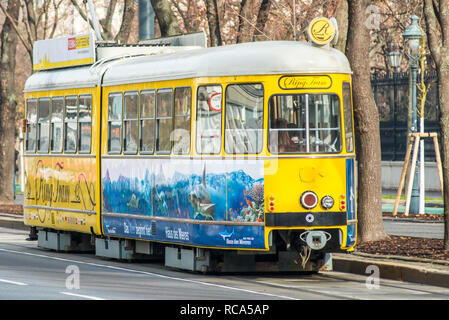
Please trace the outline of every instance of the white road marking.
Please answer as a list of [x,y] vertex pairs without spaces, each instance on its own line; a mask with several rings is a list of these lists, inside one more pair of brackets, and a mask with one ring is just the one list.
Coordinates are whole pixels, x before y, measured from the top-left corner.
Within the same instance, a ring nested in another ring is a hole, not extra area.
[[13,250],[5,249],[0,248],[0,251],[26,255],[44,258],[74,263],[82,264],[110,269],[142,274],[163,278],[172,280],[192,283],[202,285],[216,287],[231,290],[245,292],[249,293],[262,295],[269,296],[282,299],[299,300],[299,299],[291,297],[279,295],[239,288],[223,285],[211,283],[195,280],[186,279],[175,277],[168,276],[156,273],[130,269],[128,268],[118,267],[100,264],[80,261],[38,254],[23,252]]
[[28,284],[20,282],[8,280],[2,279],[0,279],[0,283],[1,282],[12,284],[23,286],[29,285]]
[[61,293],[69,296],[73,296],[75,297],[88,299],[93,300],[105,300],[105,299],[97,297],[91,296],[87,296],[82,294],[78,294],[69,292],[59,292]]
[[62,294],[72,296],[83,298],[94,300],[105,300],[105,299],[93,296],[84,295],[76,294],[69,292],[59,292]]

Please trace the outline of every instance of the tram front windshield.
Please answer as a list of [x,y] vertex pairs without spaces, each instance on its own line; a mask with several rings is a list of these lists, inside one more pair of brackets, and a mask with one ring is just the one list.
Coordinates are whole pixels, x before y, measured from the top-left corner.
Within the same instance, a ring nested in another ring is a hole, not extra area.
[[288,95],[275,95],[270,98],[269,105],[270,112],[269,131],[269,149],[271,153],[336,153],[340,152],[342,148],[341,137],[341,121],[339,99],[336,94],[290,94]]

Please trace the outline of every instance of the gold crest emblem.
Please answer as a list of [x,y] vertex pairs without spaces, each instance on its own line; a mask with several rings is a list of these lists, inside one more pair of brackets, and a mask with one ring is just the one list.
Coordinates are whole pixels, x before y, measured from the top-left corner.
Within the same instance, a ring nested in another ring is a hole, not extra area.
[[323,17],[318,17],[313,20],[309,25],[308,31],[309,37],[315,44],[320,45],[325,45],[331,42],[335,36],[336,31],[334,26],[332,22],[328,19]]

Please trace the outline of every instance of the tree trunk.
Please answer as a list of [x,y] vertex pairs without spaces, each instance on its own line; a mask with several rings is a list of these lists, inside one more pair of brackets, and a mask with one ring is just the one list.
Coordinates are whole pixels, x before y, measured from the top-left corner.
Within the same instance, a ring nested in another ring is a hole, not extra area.
[[342,0],[344,1],[341,1],[336,10],[335,17],[337,21],[338,25],[339,33],[337,44],[333,47],[343,52],[345,52],[347,38],[348,26],[348,4],[347,0]]
[[239,23],[237,33],[237,43],[249,42],[252,38],[252,27],[250,21],[252,20],[251,15],[252,17],[253,10],[252,12],[253,3],[252,1],[242,0],[241,2],[241,6],[239,14]]
[[428,45],[437,68],[438,79],[440,124],[442,149],[441,155],[442,159],[444,193],[443,197],[444,203],[444,249],[449,251],[449,13],[447,0],[424,0],[424,13],[426,25]]
[[358,236],[359,242],[380,240],[389,238],[383,227],[382,212],[381,156],[379,119],[378,111],[375,103],[370,81],[369,56],[370,34],[365,24],[366,18],[365,9],[370,4],[370,0],[348,0],[349,24],[346,52],[353,71],[353,93],[356,145],[358,165]]
[[176,17],[173,12],[169,0],[150,0],[160,28],[162,38],[163,37],[178,35],[181,33],[178,24]]
[[217,5],[216,0],[206,0],[206,6],[207,18],[209,27],[210,41],[210,46],[212,47],[217,46],[221,46],[222,45],[222,41],[220,29],[219,19]]
[[121,26],[119,31],[116,37],[116,40],[120,41],[120,43],[128,43],[128,40],[132,25],[132,22],[134,18],[135,14],[135,5],[134,7],[135,1],[133,0],[125,0],[124,7],[124,12],[123,14]]
[[[16,128],[15,121],[16,108],[17,102],[15,80],[15,65],[16,49],[18,41],[18,37],[11,24],[10,20],[6,19],[3,25],[2,30],[0,35],[1,39],[0,82],[0,182],[0,202],[5,203],[14,203],[14,197],[15,146],[15,132]],[[20,1],[9,0],[7,8],[8,12],[13,19],[18,19],[20,8]]]
[[267,37],[263,33],[269,14],[272,1],[268,0],[262,0],[257,17],[255,30],[253,36],[253,41],[259,41],[265,38]]
[[449,58],[446,54],[444,58],[446,61],[442,67],[438,70],[439,92],[439,98],[440,118],[439,120],[441,132],[442,152],[441,151],[442,159],[443,174],[444,196],[444,249],[449,251],[449,68]]

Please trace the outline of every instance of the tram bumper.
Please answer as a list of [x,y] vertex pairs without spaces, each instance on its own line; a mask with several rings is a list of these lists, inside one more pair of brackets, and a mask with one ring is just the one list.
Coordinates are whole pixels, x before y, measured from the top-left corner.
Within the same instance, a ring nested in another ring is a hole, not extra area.
[[289,243],[298,250],[304,245],[315,251],[330,252],[336,252],[345,251],[343,241],[347,223],[347,216],[345,212],[287,212],[285,213],[266,213],[265,218],[265,226],[269,228],[272,232],[280,233],[286,242]]
[[346,212],[286,212],[282,213],[265,213],[265,227],[326,227],[347,225],[347,216]]

